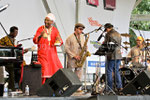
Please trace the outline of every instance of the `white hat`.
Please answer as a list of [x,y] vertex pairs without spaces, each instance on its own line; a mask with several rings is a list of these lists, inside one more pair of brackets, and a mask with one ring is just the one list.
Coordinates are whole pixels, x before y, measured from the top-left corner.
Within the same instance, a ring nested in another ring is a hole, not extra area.
[[50,13],[44,18],[48,17],[50,20],[51,20],[55,22],[55,18],[54,14]]

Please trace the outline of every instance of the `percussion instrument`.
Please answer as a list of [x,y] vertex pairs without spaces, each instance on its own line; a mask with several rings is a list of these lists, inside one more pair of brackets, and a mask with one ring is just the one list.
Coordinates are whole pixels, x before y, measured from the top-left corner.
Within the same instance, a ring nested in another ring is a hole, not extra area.
[[121,36],[126,37],[130,37],[132,36],[126,33],[122,33]]
[[130,45],[130,43],[126,41],[122,43],[126,44],[124,45]]
[[146,39],[145,41],[150,41],[150,39]]
[[135,78],[135,76],[136,76],[134,71],[132,69],[125,67],[119,69],[121,77],[122,82],[122,86],[125,87],[131,80]]

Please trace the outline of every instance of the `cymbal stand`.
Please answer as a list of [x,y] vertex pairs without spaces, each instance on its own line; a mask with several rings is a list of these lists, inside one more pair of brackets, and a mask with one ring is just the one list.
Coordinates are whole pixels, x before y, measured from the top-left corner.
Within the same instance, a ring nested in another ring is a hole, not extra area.
[[148,66],[147,63],[147,57],[149,54],[150,50],[146,44],[146,47],[144,48],[145,50],[145,56],[144,54],[145,58],[145,65],[146,69],[145,67],[146,70]]
[[87,74],[86,76],[87,66],[87,62],[85,62],[84,71],[84,91],[86,94],[87,90],[87,81],[86,83],[87,76],[86,78]]

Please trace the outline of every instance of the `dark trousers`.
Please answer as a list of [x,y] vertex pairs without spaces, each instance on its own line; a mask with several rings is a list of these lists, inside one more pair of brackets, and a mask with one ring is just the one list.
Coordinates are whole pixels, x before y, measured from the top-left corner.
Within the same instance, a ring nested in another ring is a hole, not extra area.
[[7,64],[5,67],[6,71],[9,73],[8,84],[8,89],[12,89],[10,90],[15,91],[15,85],[14,72],[14,68],[13,64]]

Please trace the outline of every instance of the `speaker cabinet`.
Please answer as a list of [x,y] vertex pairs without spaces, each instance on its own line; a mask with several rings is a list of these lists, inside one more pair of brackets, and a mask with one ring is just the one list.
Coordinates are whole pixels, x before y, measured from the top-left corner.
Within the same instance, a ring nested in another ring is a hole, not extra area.
[[23,78],[22,85],[22,90],[25,91],[26,84],[27,85],[29,86],[30,95],[35,95],[38,89],[42,86],[41,73],[41,67],[35,67],[28,65],[26,66],[24,66]]
[[4,84],[0,84],[0,96],[3,96],[4,86]]
[[59,97],[64,96],[62,97],[67,96],[69,96],[73,94],[82,84],[75,73],[71,70],[69,69],[65,69],[66,68],[62,69],[59,69],[52,77],[48,79],[42,87],[38,90],[37,95],[40,96],[54,96]]
[[144,71],[142,72],[128,84],[124,87],[123,92],[125,94],[134,94],[132,95],[139,94],[150,94],[150,72],[148,71]]

